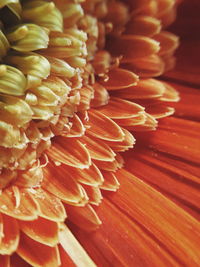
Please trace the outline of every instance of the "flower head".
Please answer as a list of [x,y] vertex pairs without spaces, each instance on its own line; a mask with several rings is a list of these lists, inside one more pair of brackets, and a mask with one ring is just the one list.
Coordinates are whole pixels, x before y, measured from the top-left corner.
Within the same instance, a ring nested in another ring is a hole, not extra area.
[[[1,1],[0,64],[0,177],[0,219],[2,227],[0,229],[0,251],[2,261],[11,262],[17,261],[21,265],[26,263],[36,266],[66,266],[68,259],[64,252],[68,253],[75,263],[79,264],[79,258],[73,253],[73,249],[78,249],[86,266],[92,266],[92,262],[76,242],[64,222],[67,216],[70,221],[86,230],[97,229],[101,222],[93,206],[101,204],[102,191],[116,191],[119,187],[118,174],[126,176],[121,169],[124,165],[123,152],[133,147],[135,143],[135,135],[140,136],[140,132],[156,130],[158,119],[172,115],[175,109],[169,106],[180,99],[177,91],[170,85],[155,78],[174,66],[174,52],[178,45],[178,38],[165,28],[174,21],[178,1],[150,0],[143,1],[69,0],[40,1],[36,0],[18,1]],[[38,255],[39,250],[43,256]]]

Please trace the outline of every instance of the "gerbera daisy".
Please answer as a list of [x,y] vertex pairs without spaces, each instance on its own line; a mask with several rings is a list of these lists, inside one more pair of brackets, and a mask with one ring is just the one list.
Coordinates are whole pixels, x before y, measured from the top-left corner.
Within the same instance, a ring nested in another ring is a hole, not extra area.
[[[196,191],[192,192],[195,198],[189,201],[187,191],[188,183],[196,183],[197,179],[189,177],[186,186],[175,182],[174,186],[180,186],[178,192],[170,186],[171,181],[164,171],[181,174],[176,169],[176,163],[181,152],[180,144],[168,146],[164,143],[169,137],[169,131],[176,129],[173,142],[177,142],[182,120],[166,119],[156,134],[152,135],[147,131],[156,129],[158,119],[171,115],[174,111],[170,104],[179,100],[179,96],[173,85],[155,78],[174,66],[173,54],[178,45],[178,38],[164,29],[174,21],[178,1],[114,1],[101,0],[71,1],[16,1],[0,1],[1,30],[0,35],[1,74],[0,85],[1,96],[0,103],[0,163],[1,173],[0,180],[1,192],[0,201],[1,237],[0,250],[2,266],[75,266],[91,266],[95,265],[73,236],[67,225],[75,225],[87,231],[76,230],[76,234],[98,265],[130,266],[132,257],[136,266],[152,264],[172,266],[187,264],[198,267],[199,259],[196,253],[198,241],[198,234],[192,232],[191,227],[196,232],[199,226],[189,213],[195,215]],[[118,190],[120,182],[123,189],[116,195],[105,194],[104,204],[95,211],[102,199],[102,192]],[[167,185],[151,177],[151,169],[156,167],[162,179],[167,179]],[[135,136],[139,145],[134,154],[121,153],[134,146]],[[121,239],[115,233],[111,242],[105,237],[115,232],[111,229],[122,232]],[[186,148],[186,160],[194,155],[193,150]],[[87,234],[100,226],[101,220],[106,223],[94,234]],[[170,148],[175,157],[166,159],[166,153],[170,153]],[[186,136],[194,132],[188,129],[182,139],[187,141]],[[172,224],[175,219],[181,224],[179,229]],[[188,163],[184,161],[182,169],[188,169]],[[127,170],[122,169],[125,158]],[[151,138],[151,150],[148,144],[148,138]],[[99,246],[104,254],[95,248]],[[179,208],[171,200],[178,202]],[[192,171],[197,171],[193,165]],[[194,159],[197,163],[198,156]]]

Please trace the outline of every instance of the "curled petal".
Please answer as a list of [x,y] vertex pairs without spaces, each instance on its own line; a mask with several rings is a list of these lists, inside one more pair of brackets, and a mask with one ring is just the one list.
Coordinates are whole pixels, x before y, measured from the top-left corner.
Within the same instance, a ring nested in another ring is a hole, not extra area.
[[70,166],[75,167],[82,169],[87,168],[91,165],[91,159],[88,151],[85,147],[79,140],[62,137],[57,137],[55,142],[53,143],[51,147],[47,152],[48,156],[53,160],[57,162],[60,162]]
[[112,172],[107,171],[103,171],[102,174],[104,178],[104,182],[100,187],[101,189],[111,191],[117,191],[115,190],[119,189],[120,184],[119,183],[114,173]]
[[38,212],[38,208],[33,198],[29,192],[28,191],[28,190],[19,189],[18,193],[20,194],[16,194],[16,191],[12,188],[14,187],[7,187],[9,188],[3,190],[0,197],[0,211],[4,214],[6,214],[15,218],[23,220],[33,220],[37,218]]
[[96,110],[91,109],[89,112],[89,115],[90,119],[88,125],[89,123],[90,128],[87,130],[89,134],[93,136],[104,140],[111,141],[122,141],[124,137],[124,134],[120,127],[113,121],[106,116],[102,114]]
[[51,221],[60,222],[64,221],[66,217],[66,213],[63,205],[60,199],[45,191],[40,189],[41,190],[36,190],[32,189],[31,191],[30,189],[32,196],[33,196],[36,203],[37,203],[38,209],[38,216],[39,216],[46,219]]
[[38,219],[31,221],[27,222],[23,221],[17,221],[19,222],[19,226],[21,230],[22,231],[28,236],[32,239],[40,243],[44,244],[48,246],[53,247],[58,243],[58,237],[59,227],[58,223],[39,217],[38,218]]
[[115,40],[111,40],[115,42],[114,52],[118,55],[121,55],[122,53],[123,57],[122,62],[129,62],[133,59],[140,57],[145,57],[150,55],[155,54],[159,51],[160,47],[158,42],[151,38],[137,35],[122,35],[120,39]]
[[139,79],[137,75],[130,71],[124,69],[116,68],[114,69],[109,71],[108,76],[108,80],[102,81],[101,82],[102,85],[106,87],[107,90],[115,90],[123,88],[126,88],[137,84],[138,80]]
[[94,163],[92,163],[92,164],[89,168],[82,170],[80,169],[67,166],[66,168],[68,173],[75,179],[79,182],[86,185],[93,186],[98,186],[102,184],[104,180],[102,175],[100,171]]
[[87,205],[83,207],[78,207],[67,205],[65,205],[66,211],[68,215],[69,220],[70,220],[75,224],[87,231],[95,230],[100,226],[101,222],[92,206],[88,204],[89,205]]
[[[27,236],[23,233],[21,233],[20,239],[20,243],[17,252],[25,261],[34,266],[38,267],[42,266],[47,267],[49,266],[56,267],[60,265],[60,259],[58,249],[57,247],[50,247],[42,244],[33,240]],[[38,251],[40,252],[38,255]]]
[[89,152],[92,159],[103,161],[108,161],[112,162],[115,158],[115,154],[109,146],[101,140],[100,140],[97,138],[86,135],[81,139],[84,144],[86,144],[86,146]]
[[42,186],[48,191],[59,198],[66,203],[72,204],[77,204],[82,201],[83,195],[82,191],[79,184],[73,179],[73,175],[72,175],[68,172],[68,168],[64,165],[58,166],[53,165],[55,164],[50,163],[44,170],[44,179],[42,183]]
[[132,17],[132,18],[128,24],[126,31],[127,34],[142,35],[146,36],[151,37],[158,33],[161,29],[161,24],[159,20],[153,17],[149,16],[144,16],[140,15],[142,16]]
[[137,117],[138,113],[144,111],[144,108],[141,106],[137,104],[133,103],[129,101],[118,98],[112,97],[109,102],[109,104],[98,109],[98,111],[99,111],[110,118],[115,119],[121,119],[128,118]]

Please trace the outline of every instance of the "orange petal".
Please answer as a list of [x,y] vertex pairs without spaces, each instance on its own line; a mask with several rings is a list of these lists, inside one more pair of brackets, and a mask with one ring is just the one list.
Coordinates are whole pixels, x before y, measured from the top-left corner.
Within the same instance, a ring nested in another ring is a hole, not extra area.
[[114,173],[112,172],[107,171],[103,171],[102,173],[104,178],[104,183],[99,187],[102,189],[112,191],[117,191],[115,190],[119,189],[120,184],[119,183]]
[[135,139],[131,133],[125,129],[122,129],[125,135],[124,138],[125,139],[121,142],[112,142],[104,141],[114,150],[112,151],[121,152],[128,150],[129,148],[133,148],[133,147],[135,143]]
[[70,166],[82,169],[87,168],[91,165],[91,159],[89,155],[89,153],[83,144],[78,140],[69,138],[61,137],[55,137],[51,147],[47,152],[48,156],[53,160],[57,162],[60,162]]
[[[121,39],[116,39],[111,41],[112,43],[115,42],[114,51],[111,51],[115,54],[119,55],[123,55],[122,63],[128,62],[131,62],[131,60],[136,58],[150,56],[148,55],[156,54],[159,50],[160,49],[159,42],[155,41],[155,40],[148,37],[137,35],[123,35],[119,38]],[[112,48],[113,50],[113,45]]]
[[162,31],[162,32],[154,36],[155,40],[156,40],[161,43],[161,48],[159,52],[159,55],[162,56],[169,53],[173,52],[178,46],[179,42],[178,41],[178,37],[175,35],[171,33],[164,31]]
[[70,137],[78,137],[82,136],[85,132],[85,128],[82,122],[79,117],[75,114],[71,120],[70,121],[72,124],[72,128],[71,128],[69,133],[66,135],[63,136]]
[[[175,6],[171,8],[166,10],[162,16],[161,15],[160,19],[162,22],[163,28],[165,28],[171,24],[176,20],[177,14],[177,9]],[[182,0],[178,1],[180,0],[176,0],[176,2],[182,2]],[[180,18],[180,13],[179,16]]]
[[116,159],[112,162],[108,162],[100,161],[93,160],[93,161],[97,167],[101,170],[112,171],[116,171],[119,167],[117,160]]
[[33,198],[29,192],[28,191],[28,190],[19,189],[19,195],[16,195],[14,189],[13,191],[13,187],[9,187],[9,188],[3,190],[0,197],[0,211],[4,214],[6,214],[15,218],[23,220],[32,220],[37,218],[38,212],[38,208]]
[[124,127],[131,126],[140,125],[144,125],[147,116],[145,112],[139,112],[141,113],[137,114],[138,115],[132,118],[119,119],[115,119],[115,122],[117,122],[117,124]]
[[121,154],[120,153],[116,153],[116,159],[118,166],[118,168],[122,168],[124,165],[124,160]]
[[17,252],[19,255],[21,257],[30,264],[36,267],[40,267],[42,266],[47,267],[51,266],[52,267],[56,267],[60,265],[60,261],[58,249],[57,247],[50,247],[42,244],[33,240],[27,236],[23,233],[21,233],[20,238],[20,243]]
[[175,110],[173,109],[175,108],[168,107],[161,104],[153,104],[155,105],[150,105],[145,109],[146,111],[147,112],[152,116],[157,119],[158,119],[162,118],[167,117],[173,114]]
[[88,135],[85,135],[85,136],[81,138],[81,142],[86,145],[87,148],[90,154],[90,156],[91,158],[96,160],[112,162],[115,158],[115,154],[111,148],[105,143],[97,138],[92,137]]
[[101,223],[101,222],[91,205],[89,205],[89,204],[83,207],[77,207],[65,204],[66,211],[68,215],[68,219],[74,223],[74,224],[87,231],[96,230],[99,226]]
[[[198,132],[195,132],[194,129],[198,129],[199,132],[199,127],[197,123],[186,121],[184,123],[184,131],[182,131],[182,127],[180,130],[174,129],[173,124],[167,128],[159,129],[153,133],[149,133],[148,135],[151,140],[151,146],[156,149],[163,152],[170,153],[174,155],[185,159],[190,161],[191,159],[198,164],[199,164],[200,160],[200,155],[199,153],[200,149],[200,145]],[[174,120],[174,123],[176,120],[178,125],[180,119],[168,118],[168,123],[170,119]],[[143,141],[145,142],[146,135],[144,133],[142,136]],[[179,128],[180,126],[182,124],[179,124]]]
[[95,83],[93,86],[94,90],[94,97],[91,102],[91,107],[97,107],[107,104],[109,99],[108,91],[101,85],[99,83]]
[[158,7],[157,14],[157,15],[159,18],[163,16],[163,13],[164,15],[167,11],[172,9],[175,3],[175,1],[167,0],[159,0],[157,4],[157,9]]
[[[7,186],[17,178],[17,173],[18,172],[14,171],[4,168],[1,169],[0,180],[0,190],[1,190]],[[8,153],[5,152],[7,152],[5,148],[1,147],[1,148],[4,152],[3,153],[7,154],[8,158],[9,157]],[[0,151],[0,157],[2,161],[3,156]],[[1,166],[3,165],[1,160]]]
[[0,253],[3,255],[7,254],[9,255],[13,253],[17,249],[19,242],[19,236],[20,236],[18,224],[16,220],[16,219],[13,218],[9,216],[2,214],[3,224],[3,238],[1,239],[0,248]]
[[82,170],[75,168],[70,167],[66,167],[68,172],[74,179],[83,184],[94,186],[98,186],[102,184],[104,180],[103,181],[103,177],[100,171],[94,163],[92,163],[92,165],[87,169]]
[[[145,15],[155,17],[157,13],[158,8],[157,7],[157,2],[153,1],[148,1],[142,0],[142,4],[141,5],[139,4],[137,8],[135,9],[137,10],[133,10],[133,14],[138,15]],[[136,2],[141,2],[137,0]],[[132,3],[129,4],[132,5]],[[129,0],[128,2],[130,2]]]
[[123,88],[125,88],[136,85],[138,81],[138,76],[132,72],[124,69],[119,68],[115,68],[111,70],[110,70],[108,74],[109,79],[105,81],[101,81],[101,84],[106,87],[107,90],[115,90]]
[[124,138],[124,134],[122,130],[114,121],[110,119],[106,116],[102,114],[96,110],[91,109],[89,112],[89,124],[90,128],[87,131],[89,134],[93,136],[104,140],[111,141],[122,141]]
[[116,156],[114,161],[113,162],[109,162],[99,161],[93,160],[93,161],[97,167],[101,170],[112,171],[116,171],[117,169],[122,167],[124,163],[123,159],[119,153],[116,153]]
[[134,2],[131,0],[126,0],[126,1],[130,6],[132,10],[133,8],[134,13],[135,12],[134,14],[141,10],[142,8],[146,7],[146,6],[149,2],[149,0],[135,0]]
[[184,204],[194,210],[200,208],[200,196],[198,187],[200,186],[199,178],[192,174],[188,168],[184,170],[180,163],[177,160],[173,162],[173,156],[170,160],[170,155],[165,154],[149,149],[143,149],[142,152],[134,153],[134,157],[129,157],[126,162],[126,167],[130,172],[143,180],[148,183],[159,191],[166,195],[180,205]]
[[27,222],[18,220],[20,228],[22,231],[23,232],[32,239],[38,242],[48,246],[53,247],[59,242],[58,239],[58,237],[59,227],[57,222],[50,221],[46,219],[39,217],[36,220]]
[[176,87],[175,88],[169,84],[164,82],[161,83],[165,86],[165,90],[164,93],[159,99],[159,100],[164,101],[172,102],[176,102],[180,100],[179,94],[177,90],[175,89]]
[[[103,224],[98,231],[89,234],[77,229],[75,232],[78,239],[87,250],[93,258],[98,266],[134,266],[157,266],[180,266],[171,255],[167,253],[164,246],[156,242],[156,238],[152,237],[148,230],[144,229],[133,219],[131,220],[126,214],[126,212],[122,212],[120,208],[116,208],[114,204],[110,203],[106,198],[98,208],[98,212],[102,218]],[[129,201],[134,198],[133,196],[129,196]],[[143,203],[140,202],[141,210]],[[113,195],[116,196],[118,192]],[[111,197],[112,199],[113,193]]]
[[118,97],[121,97],[127,99],[151,99],[161,97],[165,91],[165,85],[161,82],[154,79],[141,79],[136,86],[121,90],[115,92],[114,95]]
[[85,185],[83,185],[84,188],[86,192],[88,197],[89,197],[89,203],[94,205],[98,205],[102,202],[101,201],[103,198],[101,194],[101,192],[99,188],[97,187]]
[[[124,170],[119,170],[116,176],[118,178],[122,188],[112,197],[111,201],[121,209],[133,219],[142,225],[146,230],[151,231],[151,236],[156,238],[157,242],[164,246],[168,250],[171,255],[175,255],[179,262],[182,262],[182,265],[198,266],[200,260],[199,256],[200,226],[199,222],[171,201],[142,181],[141,181],[130,173]],[[130,198],[135,200],[130,202]]]
[[50,163],[45,167],[44,172],[44,178],[42,183],[42,187],[63,201],[68,203],[75,204],[81,202],[82,198],[84,197],[80,186],[73,178],[69,173],[67,168],[63,165],[59,166],[56,166],[52,163]]
[[138,113],[139,113],[145,110],[144,109],[143,107],[139,105],[126,100],[121,99],[116,97],[113,97],[110,99],[108,104],[100,108],[97,109],[106,116],[113,119],[118,119],[131,118],[136,116],[137,118]]
[[148,78],[160,76],[164,72],[166,65],[162,58],[156,54],[155,54],[145,57],[133,59],[129,62],[122,65],[125,68],[137,74],[142,78]]
[[[197,138],[199,137],[200,129],[200,123],[198,122],[185,120],[180,118],[170,117],[171,118],[166,118],[166,119],[161,121],[160,124],[160,128],[164,130],[167,130],[172,131],[175,133],[181,133],[185,135],[190,136],[192,139],[193,137]],[[192,140],[191,141],[192,143]]]
[[140,131],[138,132],[145,131],[143,132],[147,131],[151,131],[156,130],[157,125],[158,123],[154,117],[147,113],[144,115],[146,115],[146,119],[144,123],[145,124],[140,124],[131,126],[127,126],[126,128],[131,131]]
[[48,220],[54,221],[56,222],[60,222],[64,221],[66,217],[66,213],[64,207],[62,203],[59,199],[55,197],[51,194],[43,190],[32,190],[32,194],[39,208],[38,215]]
[[126,31],[127,34],[141,35],[150,37],[158,33],[161,29],[161,24],[159,20],[153,17],[149,16],[139,16],[135,17],[133,16],[129,23],[128,23]]

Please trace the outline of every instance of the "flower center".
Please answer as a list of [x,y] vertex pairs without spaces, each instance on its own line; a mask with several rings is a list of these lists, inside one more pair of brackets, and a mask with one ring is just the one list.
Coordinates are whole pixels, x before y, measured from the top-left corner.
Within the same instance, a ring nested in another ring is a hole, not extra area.
[[0,58],[1,62],[0,67],[0,190],[24,172],[33,168],[40,168],[39,159],[45,150],[50,147],[52,138],[57,135],[67,135],[72,127],[73,123],[72,119],[80,102],[80,89],[84,83],[88,83],[83,75],[86,62],[87,51],[86,47],[87,35],[78,25],[79,20],[83,17],[83,11],[79,3],[68,3],[60,0],[57,7],[54,2],[44,1],[32,1],[3,1],[0,5],[0,17],[1,21],[0,40]]

